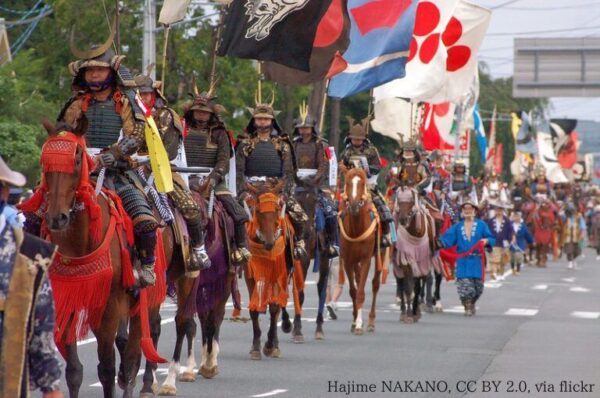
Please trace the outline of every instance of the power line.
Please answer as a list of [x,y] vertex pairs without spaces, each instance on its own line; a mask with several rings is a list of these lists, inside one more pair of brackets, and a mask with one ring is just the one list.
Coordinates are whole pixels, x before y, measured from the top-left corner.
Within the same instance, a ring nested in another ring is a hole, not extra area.
[[498,9],[504,7],[504,6],[512,4],[521,0],[511,0],[507,1],[498,5],[489,8],[492,9]]
[[589,3],[573,5],[569,5],[552,7],[506,7],[505,9],[509,10],[530,11],[539,11],[537,12],[549,11],[569,9],[574,9],[585,8],[600,5],[600,2],[591,2]]
[[596,29],[600,28],[600,25],[593,26],[586,27],[568,28],[560,29],[544,30],[532,31],[516,32],[512,32],[490,33],[485,36],[505,36],[526,35],[531,34],[554,33],[566,32],[586,30],[592,29]]

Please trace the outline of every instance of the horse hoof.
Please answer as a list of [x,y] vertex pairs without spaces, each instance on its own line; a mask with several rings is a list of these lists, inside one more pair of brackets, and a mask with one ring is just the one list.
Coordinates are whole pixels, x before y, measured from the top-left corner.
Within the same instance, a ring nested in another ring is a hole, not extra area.
[[305,342],[304,337],[302,334],[302,333],[299,332],[294,334],[292,339],[293,343],[298,344],[302,344]]
[[144,392],[140,392],[139,398],[154,398],[155,396],[155,394],[153,393]]
[[425,309],[425,312],[430,313],[430,314],[434,312],[434,309],[432,305],[427,305]]
[[364,330],[361,328],[355,328],[354,333],[357,336],[362,336],[364,334]]
[[325,336],[323,332],[322,331],[319,331],[315,332],[315,340],[324,340],[325,338]]
[[175,386],[167,385],[163,385],[160,389],[158,395],[161,396],[176,396],[177,394],[177,389]]
[[351,333],[354,333],[356,328],[356,325],[353,323],[351,326]]
[[192,372],[190,372],[186,371],[179,376],[179,381],[182,382],[195,382],[196,378],[195,374]]
[[273,348],[270,357],[273,358],[279,358],[281,357],[281,353],[280,349],[276,347],[277,348]]
[[375,331],[375,325],[368,325],[367,330],[367,332],[372,333],[376,332]]
[[218,370],[218,366],[214,366],[213,368],[208,368],[203,366],[199,369],[198,373],[207,379],[211,379],[217,375],[218,375],[219,371]]
[[252,360],[261,360],[262,358],[262,356],[260,350],[254,350],[250,352],[250,356]]
[[287,320],[282,321],[282,325],[281,326],[282,332],[287,334],[291,332],[292,328],[292,324],[290,320],[289,319]]

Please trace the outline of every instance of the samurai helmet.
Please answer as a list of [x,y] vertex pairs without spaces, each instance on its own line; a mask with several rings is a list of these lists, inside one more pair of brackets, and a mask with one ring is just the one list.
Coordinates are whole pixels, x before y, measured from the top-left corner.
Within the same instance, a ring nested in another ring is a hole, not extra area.
[[346,116],[349,125],[349,129],[348,138],[351,139],[366,139],[370,120],[370,116],[364,117],[360,123],[355,123],[355,120],[351,116]]
[[308,107],[305,101],[299,106],[299,118],[295,120],[294,129],[294,135],[299,135],[299,128],[303,127],[307,127],[312,129],[312,135],[317,136],[318,134],[316,124],[317,126],[317,121],[310,116]]
[[166,105],[166,100],[163,95],[161,90],[162,86],[162,82],[153,80],[150,75],[155,64],[150,64],[147,69],[146,74],[140,74],[135,76],[134,79],[136,90],[141,93],[150,93],[154,92]]
[[453,167],[453,171],[456,171],[457,168],[460,167],[464,168],[466,172],[466,166],[463,160],[462,159],[458,159],[454,162]]
[[546,177],[546,171],[543,165],[540,164],[536,166],[535,171],[535,176],[538,177]]
[[192,93],[189,94],[192,99],[186,102],[183,107],[184,111],[184,116],[188,117],[188,113],[191,118],[191,113],[195,110],[208,112],[217,115],[226,112],[226,109],[221,105],[214,102],[217,98],[214,94],[217,81],[212,82],[208,90],[208,91],[199,92],[196,82],[195,75],[192,79]]

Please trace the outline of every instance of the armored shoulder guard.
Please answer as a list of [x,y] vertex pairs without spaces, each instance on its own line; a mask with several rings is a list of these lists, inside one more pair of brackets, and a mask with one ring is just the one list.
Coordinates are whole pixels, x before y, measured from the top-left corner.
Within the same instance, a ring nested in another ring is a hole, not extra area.
[[124,87],[120,90],[128,100],[133,112],[132,112],[136,121],[145,121],[145,117],[143,112],[137,103],[135,98],[136,94],[133,88],[128,88]]
[[71,105],[80,97],[80,96],[79,92],[69,98],[65,103],[62,108],[56,120],[57,121],[64,121],[65,114]]

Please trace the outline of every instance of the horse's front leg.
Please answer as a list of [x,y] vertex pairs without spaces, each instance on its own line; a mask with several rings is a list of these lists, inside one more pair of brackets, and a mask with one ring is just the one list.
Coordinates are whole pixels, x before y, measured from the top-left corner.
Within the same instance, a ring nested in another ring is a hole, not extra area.
[[280,306],[276,304],[269,304],[270,321],[270,325],[268,333],[268,338],[263,348],[263,352],[265,356],[275,358],[279,358],[281,354],[279,347],[279,343],[277,333],[277,324],[280,310]]
[[[180,370],[180,359],[182,347],[188,327],[188,321],[194,323],[194,329],[195,325],[193,320],[186,318],[183,314],[179,313],[175,317],[176,339],[173,357],[169,365],[167,376],[159,391],[159,395],[167,395],[171,396],[176,395],[177,391],[176,383]],[[194,330],[195,335],[195,329]]]
[[[125,303],[127,300],[120,300],[115,299],[108,302],[102,321],[101,326],[98,330],[93,330],[97,340],[97,350],[99,362],[98,367],[98,376],[103,388],[104,398],[113,398],[115,395],[115,380],[116,372],[114,343],[122,313],[120,304]],[[128,345],[132,340],[132,335],[128,340]],[[125,380],[127,381],[126,375],[127,369],[125,366]],[[137,342],[139,347],[139,339]],[[139,357],[138,359],[138,367],[139,365]]]
[[77,348],[77,344],[75,343],[70,345],[65,346],[67,356],[66,361],[66,378],[67,384],[69,391],[69,396],[72,398],[79,398],[79,392],[83,379],[83,366],[79,359]]
[[261,332],[259,320],[259,315],[258,311],[250,310],[250,316],[252,321],[253,333],[253,339],[251,348],[250,353],[251,359],[256,360],[261,360],[260,342],[261,343]]
[[[143,379],[143,385],[140,394],[140,398],[149,398],[154,397],[154,391],[158,389],[158,384],[156,376],[157,364],[146,359],[146,364]],[[151,311],[150,324],[151,322],[151,336],[155,348],[158,348],[158,343],[161,331],[161,322],[162,318],[158,309]]]
[[354,277],[354,265],[349,262],[344,261],[344,266],[349,285],[349,294],[351,298],[353,306],[353,321],[351,327],[351,333],[354,333],[356,326],[357,308],[357,303],[356,299],[357,295],[356,283]]
[[356,300],[357,306],[355,335],[361,335],[364,333],[363,326],[362,311],[364,304],[366,296],[365,291],[366,283],[368,279],[368,275],[370,267],[370,257],[368,258],[363,258],[360,262],[360,267],[356,274],[358,275],[357,280],[357,289]]
[[324,337],[323,326],[324,320],[323,315],[327,293],[328,280],[330,269],[330,261],[324,256],[322,256],[323,259],[327,259],[327,261],[323,261],[320,265],[319,274],[319,279],[317,284],[318,296],[319,297],[318,310],[316,323],[315,340],[323,340],[325,336]]
[[380,288],[381,275],[381,271],[376,270],[373,277],[372,282],[372,298],[371,307],[369,315],[369,320],[367,330],[369,332],[375,332],[376,308],[377,295]]

